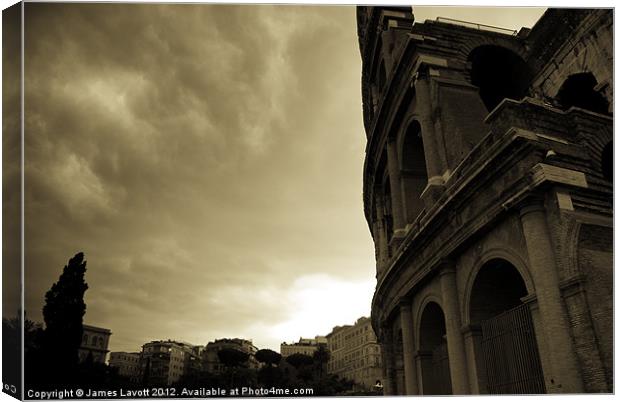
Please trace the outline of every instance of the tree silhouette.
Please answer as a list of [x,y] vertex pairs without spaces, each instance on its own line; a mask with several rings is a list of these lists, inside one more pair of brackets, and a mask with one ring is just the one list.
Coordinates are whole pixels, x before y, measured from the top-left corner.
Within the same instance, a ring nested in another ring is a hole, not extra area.
[[278,353],[269,349],[260,349],[255,354],[255,358],[260,362],[265,364],[265,366],[260,368],[258,372],[258,380],[267,388],[277,385],[282,381],[283,377],[282,373],[278,367],[274,367],[280,363],[282,356]]
[[33,384],[41,384],[47,375],[45,371],[44,362],[43,348],[45,332],[44,333],[43,325],[26,319],[24,323],[24,361],[25,379],[27,387]]
[[264,363],[270,366],[277,365],[280,361],[282,357],[279,353],[269,349],[262,349],[255,352],[255,357],[259,362]]
[[[3,373],[3,382],[9,387],[14,385],[15,389],[21,390],[21,344],[22,336],[21,315],[18,311],[18,316],[11,318],[2,318],[2,339],[3,353],[2,357]],[[14,396],[21,398],[21,394],[15,394]],[[28,331],[25,327],[24,332]]]
[[245,365],[249,358],[249,354],[239,350],[231,348],[225,348],[218,351],[217,354],[220,362],[226,366],[230,374],[230,380],[229,387],[232,388],[234,383],[234,377],[236,369],[237,368]]
[[50,379],[61,384],[68,384],[73,377],[79,361],[78,350],[81,344],[83,328],[83,318],[86,308],[83,298],[88,286],[83,278],[86,271],[86,264],[83,253],[79,252],[69,260],[58,280],[45,295],[46,304],[43,308],[43,315],[46,326],[45,330],[44,347],[47,363],[53,365],[49,371],[52,375]]
[[218,357],[221,363],[230,368],[234,367],[238,367],[243,365],[247,362],[249,358],[249,354],[239,350],[231,348],[225,348],[218,351]]
[[296,369],[298,369],[303,366],[308,366],[313,364],[313,358],[310,356],[300,353],[295,353],[286,357],[286,361]]
[[313,354],[313,359],[318,369],[319,373],[319,378],[323,377],[324,370],[326,365],[330,359],[330,352],[325,346],[325,345],[320,344]]

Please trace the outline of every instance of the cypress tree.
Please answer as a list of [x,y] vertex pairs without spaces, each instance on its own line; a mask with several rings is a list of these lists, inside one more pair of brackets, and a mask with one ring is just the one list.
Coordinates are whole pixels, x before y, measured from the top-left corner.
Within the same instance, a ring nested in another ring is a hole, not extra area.
[[46,304],[43,308],[43,315],[46,326],[45,331],[45,347],[47,362],[55,373],[56,381],[67,384],[71,382],[79,360],[78,351],[81,344],[83,332],[83,319],[86,309],[84,301],[84,294],[88,287],[84,279],[86,264],[83,253],[79,252],[69,260],[58,280],[45,295]]

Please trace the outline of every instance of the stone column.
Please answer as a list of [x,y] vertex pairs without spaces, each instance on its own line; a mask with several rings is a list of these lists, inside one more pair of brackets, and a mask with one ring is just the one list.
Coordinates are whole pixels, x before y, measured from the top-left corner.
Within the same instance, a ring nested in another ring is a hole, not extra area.
[[488,393],[486,386],[487,383],[485,367],[483,366],[483,362],[481,346],[481,341],[482,337],[480,325],[469,325],[469,326],[461,328],[463,335],[465,347],[465,351],[467,358],[470,393],[474,395],[484,394]]
[[576,355],[572,344],[571,333],[559,286],[559,280],[553,247],[547,225],[545,209],[541,201],[537,200],[521,207],[519,212],[529,258],[530,268],[534,283],[540,316],[547,339],[551,340],[547,346],[549,360],[552,365],[552,378],[545,378],[546,387],[549,392],[574,393],[584,393],[583,383]]
[[376,226],[377,231],[375,240],[377,248],[377,262],[378,274],[382,275],[386,267],[385,267],[387,259],[387,239],[384,219],[383,212],[383,204],[384,200],[382,196],[376,196],[376,208],[375,212],[377,225]]
[[417,102],[418,116],[418,120],[420,124],[427,169],[429,187],[436,186],[443,186],[444,183],[443,174],[446,169],[445,164],[441,156],[438,144],[439,142],[436,136],[432,114],[432,108],[430,92],[430,79],[427,72],[423,71],[419,71],[414,83],[416,91],[415,94]]
[[394,139],[388,139],[387,148],[387,155],[388,169],[391,193],[394,235],[393,238],[398,239],[404,237],[405,231],[405,224],[403,202],[400,167],[398,161],[398,152],[396,142]]
[[384,370],[385,374],[384,383],[384,395],[395,395],[395,375],[393,353],[393,339],[391,331],[389,328],[384,327],[382,330],[382,337],[381,341]]
[[411,308],[411,300],[405,299],[400,301],[400,311],[401,325],[403,337],[403,353],[405,377],[405,390],[407,395],[418,395],[417,372],[414,354],[414,345],[413,322]]
[[437,391],[431,387],[435,384],[430,377],[432,374],[432,352],[426,351],[418,350],[415,354],[416,365],[418,374],[418,384],[420,385],[419,390],[420,395],[431,395]]
[[450,367],[450,374],[452,385],[453,394],[458,395],[465,395],[470,394],[467,361],[465,350],[463,335],[461,329],[461,319],[456,282],[456,273],[453,261],[445,261],[443,267],[440,272],[440,281],[445,318],[447,342]]

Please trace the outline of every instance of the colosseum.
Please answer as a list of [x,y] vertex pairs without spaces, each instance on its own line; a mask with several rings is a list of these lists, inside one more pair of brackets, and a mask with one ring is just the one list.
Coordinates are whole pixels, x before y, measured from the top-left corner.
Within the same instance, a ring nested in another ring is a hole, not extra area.
[[364,212],[375,243],[377,284],[372,303],[372,323],[384,350],[384,393],[391,395],[474,394],[516,394],[613,392],[613,41],[613,11],[608,9],[548,9],[533,27],[514,31],[445,19],[415,22],[411,8],[360,6],[356,12],[362,65],[363,116],[367,139],[363,184]]

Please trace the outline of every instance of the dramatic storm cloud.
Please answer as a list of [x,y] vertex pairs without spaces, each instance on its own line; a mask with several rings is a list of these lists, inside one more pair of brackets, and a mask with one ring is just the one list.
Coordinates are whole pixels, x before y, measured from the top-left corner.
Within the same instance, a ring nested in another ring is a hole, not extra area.
[[44,295],[70,257],[82,250],[88,259],[85,323],[112,329],[111,349],[133,351],[152,339],[172,338],[202,345],[218,337],[250,337],[258,347],[278,348],[279,342],[329,332],[334,325],[350,323],[368,313],[374,285],[374,249],[362,209],[362,171],[365,142],[361,112],[360,85],[361,68],[354,7],[103,4],[26,4],[25,24],[26,190],[26,308],[29,318],[40,321]]

